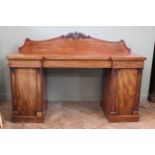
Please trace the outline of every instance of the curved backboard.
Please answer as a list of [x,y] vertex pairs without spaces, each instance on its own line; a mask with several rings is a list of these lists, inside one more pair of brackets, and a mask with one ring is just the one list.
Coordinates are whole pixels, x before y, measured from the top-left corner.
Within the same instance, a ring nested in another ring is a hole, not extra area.
[[18,49],[21,54],[28,55],[53,56],[61,57],[62,56],[76,56],[85,57],[89,56],[95,57],[114,56],[126,56],[130,54],[130,50],[126,45],[124,41],[122,40],[118,42],[114,42],[101,40],[84,35],[85,34],[74,32],[76,33],[70,33],[67,35],[63,35],[59,37],[55,38],[49,40],[35,41],[28,39],[27,38],[23,46]]

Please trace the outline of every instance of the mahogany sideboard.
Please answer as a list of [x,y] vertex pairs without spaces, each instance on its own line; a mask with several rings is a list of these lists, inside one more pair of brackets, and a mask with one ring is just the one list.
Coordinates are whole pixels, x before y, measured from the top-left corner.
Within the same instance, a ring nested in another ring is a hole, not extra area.
[[130,49],[128,48],[123,40],[117,42],[113,42],[101,40],[76,32],[72,33],[48,40],[38,41],[34,41],[27,38],[23,46],[19,48],[19,52],[8,56],[9,65],[10,69],[12,90],[12,122],[43,122],[45,117],[46,105],[46,86],[45,75],[44,68],[97,68],[104,69],[103,92],[103,98],[102,105],[105,115],[110,122],[133,121],[139,121],[139,101],[141,82],[142,72],[145,58],[131,53]]

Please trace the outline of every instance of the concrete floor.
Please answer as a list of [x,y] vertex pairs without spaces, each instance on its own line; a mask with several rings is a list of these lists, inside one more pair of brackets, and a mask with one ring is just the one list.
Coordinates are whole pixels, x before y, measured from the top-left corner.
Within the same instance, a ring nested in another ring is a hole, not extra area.
[[147,102],[140,105],[140,120],[139,122],[119,123],[109,123],[105,117],[103,112],[100,106],[100,103],[96,102],[53,102],[48,104],[48,109],[44,123],[12,123],[11,120],[11,103],[9,102],[5,102],[1,104],[0,105],[0,111],[2,115],[3,119],[3,128],[14,129],[18,128],[25,129],[32,129],[36,128],[47,129],[51,128],[54,129],[94,129],[123,128],[127,129],[150,128],[155,128],[155,103],[151,103]]

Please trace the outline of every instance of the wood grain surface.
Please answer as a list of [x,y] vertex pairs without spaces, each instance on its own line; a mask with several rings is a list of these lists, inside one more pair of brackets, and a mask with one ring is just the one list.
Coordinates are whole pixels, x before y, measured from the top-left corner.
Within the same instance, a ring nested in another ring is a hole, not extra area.
[[139,100],[141,81],[141,74],[142,74],[141,70],[133,69],[115,69],[111,70],[107,70],[104,74],[104,82],[103,89],[104,87],[103,96],[103,108],[107,117],[108,118],[110,122],[125,121],[138,121],[139,119]]
[[128,48],[123,40],[116,42],[100,40],[81,33],[75,33],[71,33],[52,39],[40,41],[35,41],[27,39],[22,47],[20,47],[18,53],[11,54],[8,56],[9,64],[11,71],[12,96],[13,108],[13,113],[12,117],[14,122],[43,122],[45,113],[46,93],[46,82],[44,76],[46,76],[45,72],[46,68],[99,68],[104,69],[105,73],[103,77],[103,99],[102,106],[104,110],[106,116],[110,122],[131,121],[139,121],[139,101],[141,81],[142,71],[144,64],[145,57],[143,57],[133,54],[129,48]]
[[13,101],[13,120],[16,121],[15,118],[19,116],[19,117],[24,116],[32,117],[33,116],[34,118],[37,117],[39,111],[42,115],[39,115],[39,116],[42,120],[43,114],[43,108],[44,104],[43,97],[43,92],[42,73],[42,69],[27,69],[19,68],[12,71],[12,81]]

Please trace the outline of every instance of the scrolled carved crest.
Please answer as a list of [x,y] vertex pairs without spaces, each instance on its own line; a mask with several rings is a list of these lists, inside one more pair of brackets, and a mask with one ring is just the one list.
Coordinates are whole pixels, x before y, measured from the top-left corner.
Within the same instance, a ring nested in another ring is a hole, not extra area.
[[88,35],[86,35],[82,33],[74,32],[75,33],[70,33],[66,35],[62,35],[62,38],[70,39],[69,38],[76,40],[79,39],[85,39],[92,38]]

